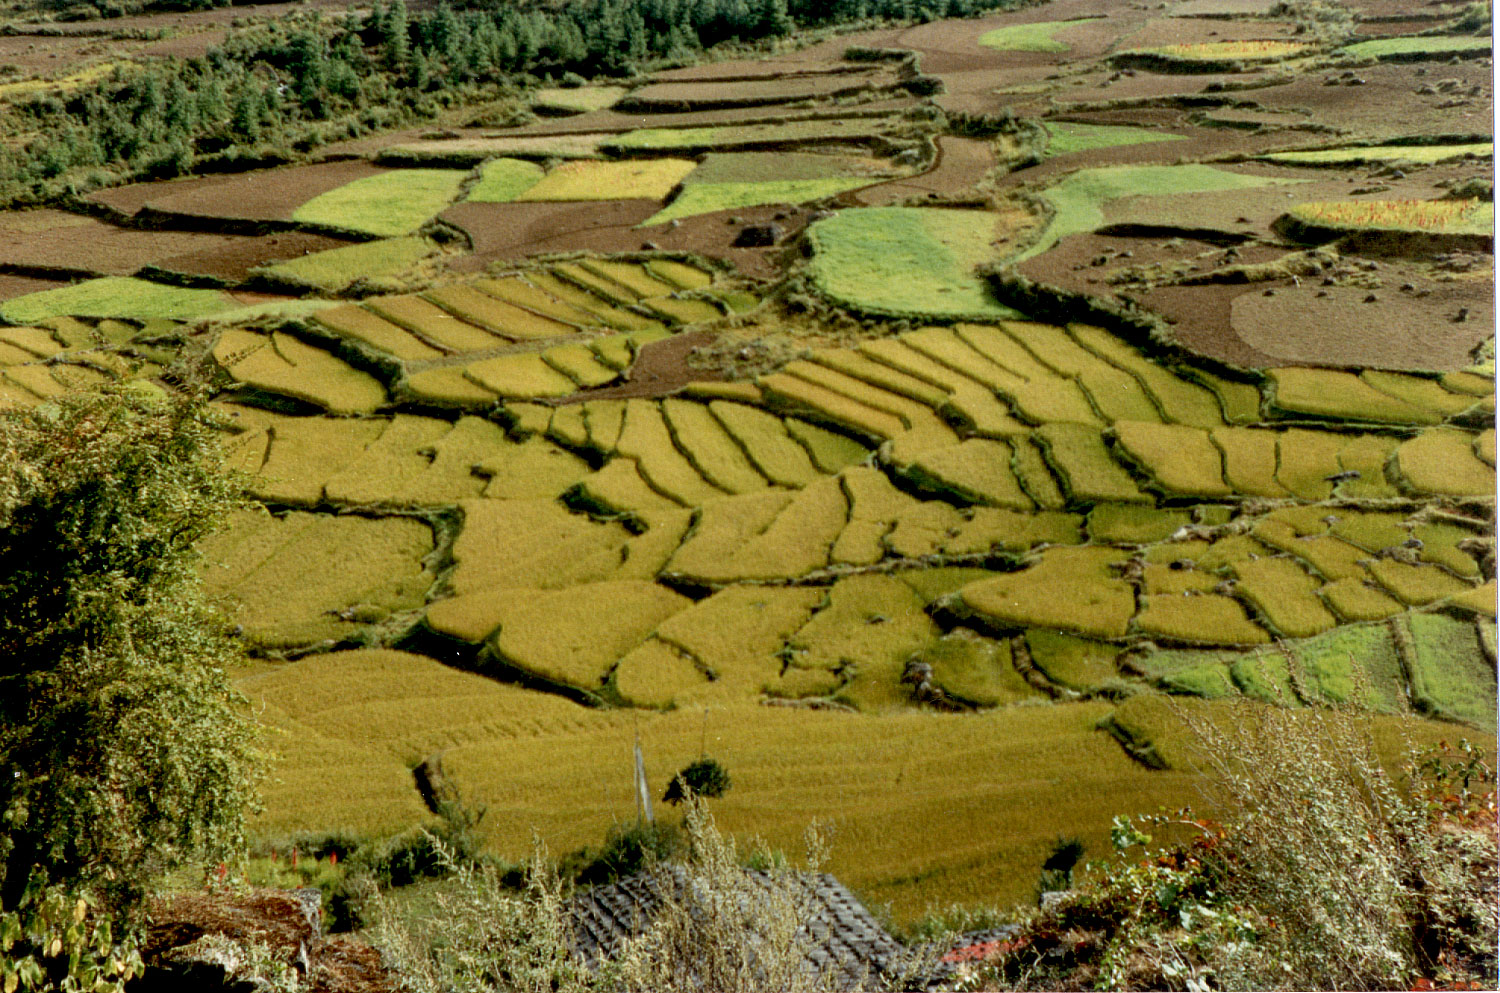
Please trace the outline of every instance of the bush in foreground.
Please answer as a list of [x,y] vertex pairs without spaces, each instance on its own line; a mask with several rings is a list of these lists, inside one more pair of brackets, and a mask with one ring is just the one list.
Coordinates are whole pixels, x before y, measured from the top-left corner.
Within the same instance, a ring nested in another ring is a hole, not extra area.
[[[1403,783],[1387,775],[1359,718],[1338,711],[1298,712],[1272,707],[1244,707],[1232,723],[1210,724],[1182,715],[1196,736],[1216,790],[1215,803],[1231,815],[1226,827],[1185,812],[1148,818],[1142,826],[1117,818],[1113,835],[1121,855],[1055,910],[1035,915],[989,965],[968,975],[972,988],[1069,989],[1330,989],[1490,988],[1496,966],[1497,896],[1494,772],[1469,745],[1416,756]],[[1188,842],[1146,849],[1153,839],[1141,827],[1192,833]]]

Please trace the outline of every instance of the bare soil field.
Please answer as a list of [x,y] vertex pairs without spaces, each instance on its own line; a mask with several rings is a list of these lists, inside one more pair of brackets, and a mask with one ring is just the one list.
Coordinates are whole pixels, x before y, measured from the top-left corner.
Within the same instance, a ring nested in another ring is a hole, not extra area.
[[389,170],[363,161],[340,161],[313,165],[293,166],[247,173],[190,178],[161,183],[146,183],[94,192],[89,199],[131,216],[144,208],[165,212],[203,217],[222,217],[240,220],[288,220],[296,209],[314,197],[358,179],[381,174]]
[[[1263,107],[1307,110],[1319,123],[1372,140],[1412,136],[1488,132],[1493,94],[1489,59],[1428,66],[1371,65],[1352,70],[1363,83],[1355,87],[1325,85],[1325,80],[1337,72],[1304,74],[1289,83],[1242,94]],[[1441,93],[1432,85],[1446,79],[1454,79],[1453,92]],[[1419,92],[1425,87],[1435,92]]]
[[650,113],[769,105],[855,94],[893,87],[898,80],[892,71],[799,75],[756,80],[752,86],[741,81],[701,80],[651,83],[630,92],[623,101],[626,110]]
[[49,289],[55,288],[60,284],[56,282],[32,277],[11,275],[0,273],[0,300],[6,300]]
[[996,162],[993,147],[986,141],[950,136],[938,139],[939,158],[931,169],[919,175],[876,185],[856,192],[854,196],[859,202],[869,205],[884,205],[927,194],[956,195],[972,190],[994,169]]
[[222,235],[181,232],[161,232],[117,227],[94,219],[53,211],[60,216],[55,226],[27,232],[8,231],[0,245],[0,264],[27,268],[81,271],[102,275],[127,275],[169,257],[204,252],[229,251],[252,239]]
[[[797,215],[796,208],[765,206],[717,212],[684,219],[675,227],[660,225],[644,231],[636,227],[660,208],[658,201],[606,201],[575,203],[458,204],[440,216],[469,233],[474,241],[473,253],[449,263],[455,272],[480,271],[497,262],[522,260],[525,256],[577,251],[606,252],[639,251],[648,242],[665,251],[689,251],[726,259],[747,275],[768,279],[779,272],[767,248],[735,248],[732,244],[744,224],[789,222],[775,220],[776,214]],[[741,219],[741,224],[728,224],[730,217]]]

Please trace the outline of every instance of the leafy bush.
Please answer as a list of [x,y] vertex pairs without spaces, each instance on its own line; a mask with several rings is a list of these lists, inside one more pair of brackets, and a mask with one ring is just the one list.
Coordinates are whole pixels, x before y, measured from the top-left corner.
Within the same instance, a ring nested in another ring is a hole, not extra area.
[[664,802],[678,804],[691,797],[718,798],[730,788],[731,782],[728,771],[713,758],[703,757],[683,768],[671,781],[663,797]]

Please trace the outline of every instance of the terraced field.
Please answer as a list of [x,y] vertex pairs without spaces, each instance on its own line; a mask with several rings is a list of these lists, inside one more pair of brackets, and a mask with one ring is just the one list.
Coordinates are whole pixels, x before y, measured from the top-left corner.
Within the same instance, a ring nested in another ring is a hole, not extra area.
[[[0,408],[32,407],[74,389],[176,390],[192,361],[205,363],[227,455],[253,504],[203,547],[203,574],[255,664],[239,684],[276,735],[277,769],[257,831],[399,831],[423,815],[409,766],[437,750],[466,793],[490,808],[482,829],[498,852],[523,855],[536,828],[556,852],[594,842],[632,812],[627,751],[638,732],[653,788],[705,747],[731,769],[736,787],[715,808],[721,825],[789,846],[812,815],[835,824],[834,872],[905,919],[951,901],[1025,902],[1060,823],[1102,854],[1113,815],[1199,799],[1172,705],[1232,720],[1246,707],[1357,707],[1420,738],[1495,732],[1495,412],[1488,90],[1473,72],[1488,40],[1452,31],[1314,45],[1283,11],[1250,17],[1176,0],[1162,10],[1055,0],[1041,9],[878,30],[754,63],[715,63],[615,85],[546,88],[526,98],[544,116],[517,127],[393,133],[330,149],[328,161],[102,190],[30,225],[63,232],[74,208],[132,235],[131,265],[7,268],[0,284]],[[140,252],[135,240],[221,237],[208,256]],[[964,141],[994,166],[973,178]]]

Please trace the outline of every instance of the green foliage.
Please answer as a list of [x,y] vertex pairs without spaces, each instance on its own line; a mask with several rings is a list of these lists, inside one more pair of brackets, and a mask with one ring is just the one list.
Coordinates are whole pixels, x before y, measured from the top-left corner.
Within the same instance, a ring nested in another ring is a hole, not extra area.
[[[199,585],[193,547],[237,500],[235,482],[218,461],[215,435],[193,400],[154,401],[120,390],[46,403],[29,412],[0,414],[0,762],[7,774],[0,778],[0,916],[41,923],[24,936],[11,934],[11,962],[70,943],[77,954],[44,967],[49,978],[28,987],[49,990],[63,968],[77,980],[92,968],[105,981],[122,972],[110,963],[112,938],[134,926],[146,890],[160,874],[197,858],[223,857],[240,845],[257,762],[249,719],[240,711],[223,669],[237,658]],[[70,923],[53,913],[55,900],[86,903]],[[94,937],[58,931],[93,919]]]
[[692,797],[719,798],[731,787],[730,775],[718,761],[708,757],[702,757],[680,770],[670,783],[663,797],[663,801],[676,805]]
[[835,301],[864,309],[904,315],[938,315],[1001,318],[1019,318],[1018,312],[997,302],[971,270],[977,265],[992,260],[997,217],[986,211],[885,207],[845,211],[811,225],[808,231],[815,251],[811,271],[817,287]]
[[560,874],[582,885],[603,885],[635,874],[651,865],[681,857],[686,851],[686,841],[680,828],[672,824],[656,824],[634,823],[627,826],[616,823],[609,828],[603,845],[597,850],[586,847],[564,856],[559,865]]

